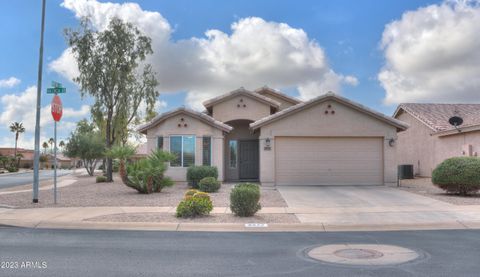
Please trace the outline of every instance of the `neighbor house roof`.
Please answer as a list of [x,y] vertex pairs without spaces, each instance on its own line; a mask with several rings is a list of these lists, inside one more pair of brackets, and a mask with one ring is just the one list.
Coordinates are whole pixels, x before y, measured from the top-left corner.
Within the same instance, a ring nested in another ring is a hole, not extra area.
[[219,96],[208,100],[204,102],[203,103],[203,104],[207,109],[217,104],[230,99],[239,95],[245,95],[245,96],[253,98],[261,102],[271,106],[278,109],[281,104],[279,102],[255,92],[249,91],[242,87],[240,88],[225,94]]
[[207,124],[227,132],[232,131],[233,127],[223,123],[204,113],[199,112],[185,107],[180,107],[168,112],[163,113],[157,116],[149,122],[145,124],[138,127],[137,130],[145,135],[147,130],[154,127],[169,118],[179,114],[186,114],[195,118]]
[[456,130],[454,126],[450,125],[449,120],[452,116],[458,116],[463,119],[463,123],[459,128],[460,130],[469,131],[474,131],[476,126],[480,126],[480,104],[443,104],[421,103],[403,103],[398,106],[393,116],[396,117],[403,111],[409,114],[424,124],[436,133],[442,133]]
[[253,92],[263,95],[268,93],[274,95],[279,98],[282,99],[287,102],[291,103],[295,105],[302,102],[302,101],[299,100],[295,98],[284,93],[274,89],[267,86],[263,86],[263,87],[257,89]]
[[273,122],[296,113],[319,103],[329,100],[334,100],[352,108],[366,114],[385,122],[396,127],[399,130],[405,130],[410,126],[406,123],[401,121],[385,115],[360,104],[352,101],[348,99],[335,94],[332,92],[328,92],[328,93],[312,99],[308,101],[290,107],[286,109],[264,118],[256,121],[250,124],[250,128],[254,130]]

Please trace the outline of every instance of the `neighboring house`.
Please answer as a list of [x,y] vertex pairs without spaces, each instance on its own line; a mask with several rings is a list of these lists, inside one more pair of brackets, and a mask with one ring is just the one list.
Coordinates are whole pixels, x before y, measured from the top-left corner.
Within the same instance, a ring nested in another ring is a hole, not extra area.
[[160,148],[175,154],[178,158],[171,162],[166,174],[176,181],[185,181],[187,167],[194,165],[212,165],[218,168],[220,180],[229,182],[248,181],[259,181],[264,185],[374,185],[396,182],[396,144],[397,132],[405,130],[408,125],[400,121],[384,115],[333,93],[326,94],[306,102],[302,102],[287,95],[267,87],[263,87],[254,91],[249,91],[242,88],[209,100],[203,103],[206,109],[203,113],[182,107],[159,115],[150,122],[139,127],[138,131],[147,135],[147,152]]
[[[22,168],[33,168],[34,150],[32,150],[21,148],[17,148],[17,154],[21,154],[23,156],[21,157],[19,167]],[[0,155],[3,156],[8,156],[13,157],[15,152],[15,148],[0,148]]]
[[[399,105],[393,116],[398,119],[409,124],[410,128],[404,132],[398,134],[398,147],[397,160],[398,164],[412,164],[414,167],[414,173],[419,176],[430,177],[433,170],[438,164],[448,158],[458,156],[478,156],[480,151],[480,104],[430,104],[407,103]],[[463,124],[457,128],[449,124],[449,119],[454,116],[458,116],[463,118]]]

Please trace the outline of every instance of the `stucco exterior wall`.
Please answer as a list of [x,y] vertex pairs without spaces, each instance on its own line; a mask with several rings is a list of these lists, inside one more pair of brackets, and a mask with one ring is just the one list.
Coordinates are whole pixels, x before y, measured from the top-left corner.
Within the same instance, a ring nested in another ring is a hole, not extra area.
[[[196,135],[195,160],[195,165],[202,165],[203,156],[202,155],[202,139],[204,136],[208,136],[212,138],[212,144],[211,148],[212,154],[212,158],[211,165],[217,167],[219,175],[219,180],[224,180],[224,174],[223,170],[224,156],[223,150],[224,140],[222,131],[214,127],[186,114],[180,114],[167,119],[158,125],[152,128],[147,131],[147,153],[149,153],[157,147],[157,137],[162,136],[163,138],[163,149],[166,151],[170,151],[170,136],[175,135]],[[186,181],[186,177],[187,167],[169,167],[167,170],[166,175],[170,177],[175,181],[182,182]],[[181,118],[185,119],[181,122]],[[181,127],[177,126],[181,123]],[[188,124],[185,128],[184,124]]]
[[219,103],[212,107],[212,117],[218,120],[223,122],[227,122],[233,120],[242,119],[254,121],[265,117],[270,115],[270,106],[257,100],[244,95],[240,95]]
[[431,176],[431,173],[435,165],[434,151],[436,138],[431,136],[432,130],[412,116],[407,113],[402,113],[396,117],[396,118],[409,124],[411,126],[405,131],[398,133],[397,150],[397,165],[404,164],[412,164],[414,167],[414,174],[420,176]]
[[[284,118],[280,119],[262,127],[260,131],[260,182],[267,185],[275,183],[275,137],[282,136],[297,136],[340,137],[344,136],[349,137],[380,137],[384,139],[383,147],[384,173],[384,183],[395,183],[397,178],[396,157],[396,145],[390,147],[388,141],[392,138],[397,139],[397,132],[395,127],[366,114],[353,109],[333,100],[329,100],[303,110]],[[271,150],[265,150],[265,141],[268,137],[271,141]],[[328,109],[329,113],[325,114]],[[331,108],[327,107],[331,104]]]
[[279,110],[282,110],[295,105],[290,102],[284,100],[284,99],[277,96],[268,92],[265,92],[261,94],[267,97],[280,103],[281,104],[279,108]]
[[[402,113],[396,118],[410,124],[410,128],[405,131],[398,134],[398,139],[397,164],[413,164],[415,174],[421,176],[430,177],[433,170],[436,166],[447,158],[459,156],[475,156],[480,154],[480,131],[475,132],[461,133],[445,136],[432,135],[433,131],[408,113]],[[467,151],[470,144],[471,152]]]

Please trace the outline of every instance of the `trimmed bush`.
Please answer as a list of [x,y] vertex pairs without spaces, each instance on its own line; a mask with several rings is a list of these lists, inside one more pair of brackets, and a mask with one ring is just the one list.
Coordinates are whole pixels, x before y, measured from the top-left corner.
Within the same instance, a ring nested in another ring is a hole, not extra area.
[[261,209],[261,205],[259,204],[260,196],[260,189],[258,185],[250,183],[243,183],[235,186],[232,190],[230,194],[230,208],[233,213],[238,216],[243,217],[247,217],[252,216]]
[[222,183],[215,178],[213,177],[206,177],[202,179],[201,179],[198,185],[199,190],[205,192],[209,192],[209,193],[213,192],[217,192],[220,188],[221,184]]
[[187,173],[187,180],[190,186],[194,188],[198,188],[199,181],[206,177],[214,177],[216,180],[218,177],[218,171],[216,167],[212,166],[193,166],[188,168]]
[[436,167],[432,173],[432,183],[449,193],[453,193],[463,195],[474,193],[480,190],[480,159],[475,157],[453,157],[455,158],[450,158],[444,161]]
[[97,176],[96,179],[96,183],[100,183],[108,181],[107,180],[106,176]]
[[213,210],[213,205],[208,194],[203,192],[194,192],[194,190],[189,190],[185,195],[185,199],[180,202],[177,207],[176,212],[176,217],[189,218],[200,216],[207,215]]
[[184,195],[184,199],[188,199],[192,197],[197,193],[201,191],[194,189],[190,189],[186,191]]

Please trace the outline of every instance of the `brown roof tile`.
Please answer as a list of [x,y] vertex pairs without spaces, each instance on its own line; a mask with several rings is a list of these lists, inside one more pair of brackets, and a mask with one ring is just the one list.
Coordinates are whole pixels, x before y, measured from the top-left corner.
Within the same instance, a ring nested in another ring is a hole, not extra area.
[[461,127],[465,127],[480,124],[480,104],[437,104],[415,103],[401,103],[394,114],[395,118],[401,109],[413,116],[436,132],[455,128],[447,121],[453,116],[460,116],[464,121]]

